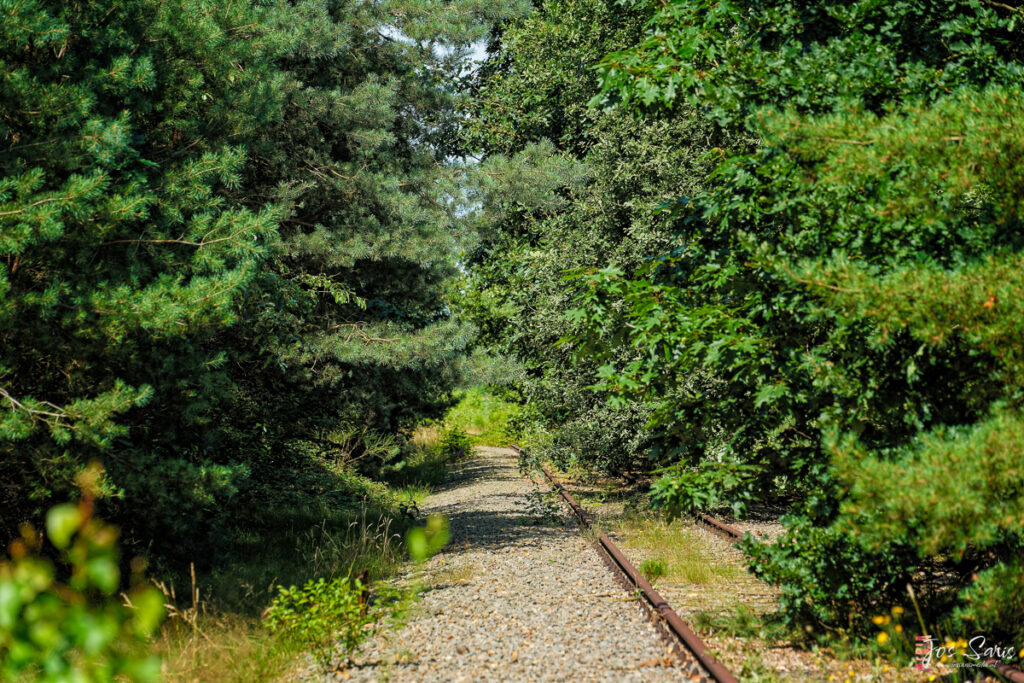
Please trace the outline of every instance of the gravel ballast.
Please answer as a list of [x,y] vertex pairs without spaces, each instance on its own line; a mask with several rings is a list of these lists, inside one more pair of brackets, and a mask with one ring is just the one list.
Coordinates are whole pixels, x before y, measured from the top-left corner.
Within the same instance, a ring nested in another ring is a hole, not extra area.
[[382,634],[368,642],[352,667],[330,675],[329,680],[454,681],[627,681],[687,680],[700,674],[691,664],[677,661],[636,600],[617,583],[588,540],[559,504],[541,497],[539,484],[520,475],[512,450],[481,447],[455,470],[448,484],[428,499],[421,512],[442,515],[449,519],[452,538],[446,549],[424,564],[422,577],[427,589],[403,628]]

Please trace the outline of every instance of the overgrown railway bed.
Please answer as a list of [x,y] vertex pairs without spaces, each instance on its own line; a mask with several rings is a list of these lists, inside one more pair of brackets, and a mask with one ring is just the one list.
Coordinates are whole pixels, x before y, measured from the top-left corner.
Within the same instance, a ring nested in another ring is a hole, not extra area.
[[[602,559],[616,575],[623,586],[643,596],[645,606],[651,619],[667,639],[672,642],[678,656],[685,661],[689,659],[697,661],[709,674],[711,680],[721,683],[733,683],[738,679],[713,657],[708,647],[675,612],[664,598],[657,592],[614,543],[609,537],[593,528],[594,522],[588,513],[545,467],[539,468],[551,486],[561,497],[583,527],[594,532],[594,545]],[[707,514],[699,514],[694,521],[729,541],[739,541],[744,533],[725,522]],[[987,668],[1011,683],[1024,683],[1024,672],[995,659],[983,660]],[[519,455],[522,451],[518,446],[512,444],[512,449]]]
[[325,675],[325,682],[390,680],[394,683],[544,681],[639,683],[707,680],[707,673],[693,657],[680,660],[665,642],[637,599],[623,591],[564,506],[548,504],[543,495],[550,489],[540,478],[522,477],[512,449],[481,446],[453,468],[448,479],[421,503],[422,514],[447,517],[451,539],[442,551],[395,579],[422,588],[420,596],[394,628],[383,629],[368,639],[361,651],[343,668]]
[[[725,683],[738,683],[738,679],[710,654],[710,650],[674,611],[668,603],[633,565],[612,540],[602,533],[593,529],[593,521],[582,506],[554,478],[546,468],[540,469],[553,489],[558,492],[583,527],[594,532],[594,544],[602,558],[624,586],[642,596],[644,604],[654,624],[672,644],[677,656],[683,661],[691,660],[696,662],[708,673],[709,678],[702,679]],[[517,454],[521,454],[521,449],[515,445],[510,446]]]
[[[706,514],[701,514],[696,517],[696,521],[713,532],[729,540],[738,541],[743,537],[743,533],[724,522]],[[1000,675],[1013,683],[1024,683],[1024,672],[1010,666],[994,658],[984,659],[984,664],[992,671]]]

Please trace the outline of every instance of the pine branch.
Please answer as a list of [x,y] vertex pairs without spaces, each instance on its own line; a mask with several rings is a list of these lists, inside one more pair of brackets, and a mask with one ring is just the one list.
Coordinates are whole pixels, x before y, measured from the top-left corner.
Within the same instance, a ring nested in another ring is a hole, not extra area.
[[[391,343],[397,341],[398,337],[392,338],[384,338],[367,335],[356,323],[345,323],[332,326],[327,331],[333,331],[342,328],[349,328],[359,335],[364,342],[378,342]],[[346,341],[350,341],[354,335],[350,334],[346,339]]]
[[62,201],[70,201],[79,197],[87,191],[85,189],[80,192],[61,197],[55,197],[39,200],[20,209],[9,211],[0,212],[0,216],[18,215],[38,206],[50,203]]
[[134,239],[107,241],[99,246],[106,246],[118,244],[177,244],[199,248],[227,241],[236,241],[235,238],[242,234],[252,230],[255,226],[250,225],[240,229],[229,235],[211,240],[204,239],[199,242],[181,239]]
[[[0,396],[10,402],[10,410],[20,410],[27,413],[32,416],[51,417],[58,421],[67,418],[68,414],[55,404],[41,400],[40,404],[49,406],[61,412],[43,411],[27,407],[21,402],[16,399],[7,391],[2,387],[0,387]],[[48,424],[55,424],[48,420],[42,419]]]

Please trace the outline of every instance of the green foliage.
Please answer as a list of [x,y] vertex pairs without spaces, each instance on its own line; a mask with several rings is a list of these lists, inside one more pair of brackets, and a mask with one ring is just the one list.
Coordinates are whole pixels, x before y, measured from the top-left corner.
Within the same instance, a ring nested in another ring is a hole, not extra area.
[[[144,552],[164,580],[178,584],[192,561],[211,610],[252,616],[266,605],[269,584],[301,585],[318,576],[350,643],[361,625],[336,578],[366,569],[374,580],[394,570],[402,554],[394,549],[416,507],[382,482],[419,484],[443,474],[448,456],[411,448],[406,437],[424,418],[438,418],[450,404],[474,329],[452,315],[460,259],[482,227],[466,208],[472,200],[458,134],[461,83],[471,46],[501,20],[524,13],[527,2],[398,0],[370,4],[339,0],[114,0],[104,3],[0,0],[0,58],[5,68],[0,97],[9,104],[0,123],[0,524],[0,537],[15,537],[23,520],[39,523],[53,503],[74,497],[76,475],[94,459],[105,465],[95,504],[105,518],[117,522],[133,552]],[[486,169],[495,186],[523,188],[527,181],[496,161]],[[568,164],[552,163],[552,179],[568,176]]]
[[[29,525],[23,528],[22,539],[12,542],[10,559],[0,563],[0,672],[7,681],[27,677],[41,681],[155,681],[160,679],[160,661],[158,657],[133,654],[127,644],[148,639],[155,632],[164,617],[163,597],[154,587],[139,585],[123,598],[118,593],[120,577],[116,530],[93,517],[90,497],[77,504],[64,504],[51,508],[46,515],[46,534],[63,563],[59,571],[45,555],[41,539]],[[67,574],[66,584],[57,578]]]
[[648,581],[653,582],[665,575],[666,571],[664,561],[656,558],[650,558],[642,562],[639,567],[640,571]]
[[[718,141],[716,131],[689,112],[673,119],[642,122],[618,112],[597,112],[586,105],[599,86],[592,68],[610,50],[621,49],[640,37],[645,13],[623,10],[611,2],[592,0],[547,3],[530,16],[505,26],[489,60],[476,75],[472,115],[466,125],[466,141],[491,157],[514,158],[519,151],[548,141],[560,159],[572,159],[581,174],[563,179],[559,203],[532,202],[494,219],[483,243],[473,256],[458,311],[481,329],[479,344],[518,361],[506,396],[525,406],[509,423],[521,445],[531,445],[536,456],[566,465],[577,463],[619,473],[672,462],[665,452],[652,451],[658,440],[646,426],[652,409],[647,403],[608,405],[604,396],[590,391],[596,366],[591,363],[574,364],[572,349],[555,342],[582,329],[579,321],[565,319],[565,311],[575,308],[573,288],[563,281],[565,268],[589,268],[613,258],[629,273],[669,245],[671,228],[657,210],[669,197],[700,190],[710,166],[700,155]],[[549,162],[535,158],[530,163],[542,174]],[[692,140],[694,147],[678,144]]]
[[336,651],[345,661],[356,652],[360,644],[383,625],[383,620],[396,611],[398,603],[397,595],[382,584],[366,584],[358,577],[341,577],[330,580],[321,578],[307,582],[302,588],[282,586],[264,616],[268,628],[273,632],[283,632],[308,646],[314,647],[319,660],[325,664]]
[[466,457],[470,453],[473,443],[472,439],[463,431],[457,427],[453,426],[447,426],[441,431],[440,438],[439,447],[442,453],[450,460],[454,460]]
[[[541,413],[546,432],[537,445],[557,456],[616,473],[664,470],[652,493],[670,514],[774,498],[789,502],[788,531],[774,543],[746,542],[756,572],[781,586],[788,623],[863,628],[868,607],[896,604],[910,582],[926,595],[923,608],[936,619],[1012,632],[1021,620],[1016,497],[1020,455],[1013,443],[1020,407],[1018,257],[1022,208],[1019,147],[1024,18],[1014,6],[974,1],[812,2],[630,2],[625,14],[588,29],[580,8],[600,16],[602,4],[555,3],[504,32],[478,87],[482,97],[474,130],[485,150],[507,154],[510,135],[480,133],[502,119],[498,104],[517,111],[507,92],[548,112],[539,133],[586,162],[589,182],[566,190],[566,205],[507,219],[493,247],[477,260],[468,314],[524,364],[523,398]],[[570,89],[547,88],[553,55],[568,54],[551,35],[575,35],[586,65],[598,51],[597,86],[583,77]],[[600,107],[565,123],[585,95]],[[646,160],[672,160],[667,169],[652,168]]]
[[431,515],[424,527],[414,527],[406,533],[406,542],[410,557],[418,564],[422,563],[441,550],[447,543],[450,538],[448,521],[445,517],[438,515]]
[[[655,487],[657,497],[672,510],[722,502],[718,495],[739,472],[754,473],[760,490],[797,494],[803,501],[789,518],[787,534],[771,546],[747,542],[756,571],[782,586],[784,611],[793,620],[841,623],[853,610],[893,603],[918,571],[945,577],[928,595],[928,609],[1004,631],[1021,618],[1013,574],[1021,534],[1005,504],[1020,462],[1016,449],[992,438],[997,431],[1012,442],[1020,393],[1015,346],[1014,269],[1022,204],[1017,162],[1021,17],[1013,9],[966,1],[939,6],[921,2],[831,4],[675,2],[656,10],[645,40],[604,60],[601,73],[608,98],[645,105],[701,101],[717,121],[757,134],[760,147],[722,153],[711,192],[674,204],[669,214],[679,227],[679,243],[638,280],[613,271],[579,275],[582,306],[575,316],[589,324],[588,350],[627,345],[645,352],[637,362],[604,364],[600,382],[627,401],[663,397],[653,419],[683,437],[700,472],[682,468]],[[606,303],[625,296],[629,304],[614,318]],[[748,497],[749,485],[726,494],[734,505]],[[986,572],[1003,577],[1005,590],[996,591]],[[670,391],[681,385],[690,390],[682,401]]]
[[[464,432],[470,444],[477,444],[491,446],[503,446],[515,440],[511,433],[511,424],[523,410],[520,404],[507,400],[502,397],[500,388],[476,386],[459,393],[459,402],[445,413],[444,419],[445,423]],[[467,444],[466,453],[470,452]]]
[[650,494],[653,503],[664,512],[669,521],[685,514],[731,506],[734,515],[741,516],[745,511],[748,504],[759,499],[760,489],[756,486],[761,469],[755,465],[733,462],[707,462],[698,467],[686,467],[679,465],[657,471],[664,474],[652,484]]
[[118,0],[104,4],[33,0],[3,4],[0,55],[9,76],[0,85],[0,97],[12,104],[0,125],[5,153],[0,161],[0,477],[3,536],[14,537],[22,520],[40,520],[48,507],[73,495],[75,475],[93,459],[104,463],[107,483],[96,505],[164,571],[179,570],[195,559],[203,570],[232,560],[276,509],[284,519],[324,491],[348,491],[337,461],[380,479],[402,460],[402,433],[447,407],[473,328],[453,318],[448,298],[458,275],[457,260],[474,239],[473,220],[460,209],[468,172],[459,163],[455,120],[462,96],[457,87],[471,45],[497,21],[523,12],[522,3],[398,0],[369,5],[339,0],[253,3],[246,0]]
[[1020,38],[1024,26],[1018,9],[975,0],[934,3],[918,0],[883,3],[867,0],[844,3],[777,0],[769,2],[688,0],[660,3],[641,0],[627,4],[653,10],[642,41],[604,57],[599,68],[605,96],[594,99],[641,106],[671,104],[681,101],[707,107],[709,115],[725,123],[743,122],[762,106],[787,107],[804,112],[836,111],[854,101],[876,109],[896,100],[931,100],[966,83],[1015,82],[1024,74]]

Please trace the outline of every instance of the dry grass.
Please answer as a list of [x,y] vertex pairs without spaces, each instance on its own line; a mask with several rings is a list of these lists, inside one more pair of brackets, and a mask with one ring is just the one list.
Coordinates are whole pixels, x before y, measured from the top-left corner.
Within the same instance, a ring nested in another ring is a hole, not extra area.
[[[257,612],[271,603],[277,583],[301,584],[310,578],[352,575],[365,569],[375,578],[390,575],[403,561],[404,547],[390,517],[371,518],[365,513],[340,530],[323,523],[291,539],[280,538],[263,555],[250,557],[243,563],[225,568],[214,576],[196,578],[193,572],[189,585],[180,590],[166,583],[157,584],[164,594],[169,617],[150,651],[163,657],[163,680],[174,682],[249,682],[273,680],[287,672],[305,651],[303,644],[282,634],[271,634],[262,624]],[[209,601],[207,595],[223,596]]]
[[426,584],[426,588],[437,588],[452,585],[459,585],[464,584],[477,575],[478,571],[476,565],[470,564],[465,564],[457,566],[441,569],[433,573],[429,578]]
[[191,683],[201,681],[236,683],[271,680],[283,674],[301,652],[301,646],[268,633],[257,619],[228,614],[212,616],[201,616],[194,625],[172,620],[163,630],[153,650],[164,658],[163,672],[164,680],[170,682]]
[[412,434],[411,440],[414,445],[420,448],[429,449],[436,447],[440,443],[441,433],[440,427],[436,424],[423,425],[417,426]]
[[696,538],[691,530],[678,524],[669,524],[663,520],[642,516],[626,516],[615,525],[615,536],[625,539],[628,546],[637,550],[647,560],[661,560],[664,566],[663,580],[671,582],[698,585],[710,585],[735,580],[744,573],[734,562],[725,561],[719,556],[711,553],[707,545]]

